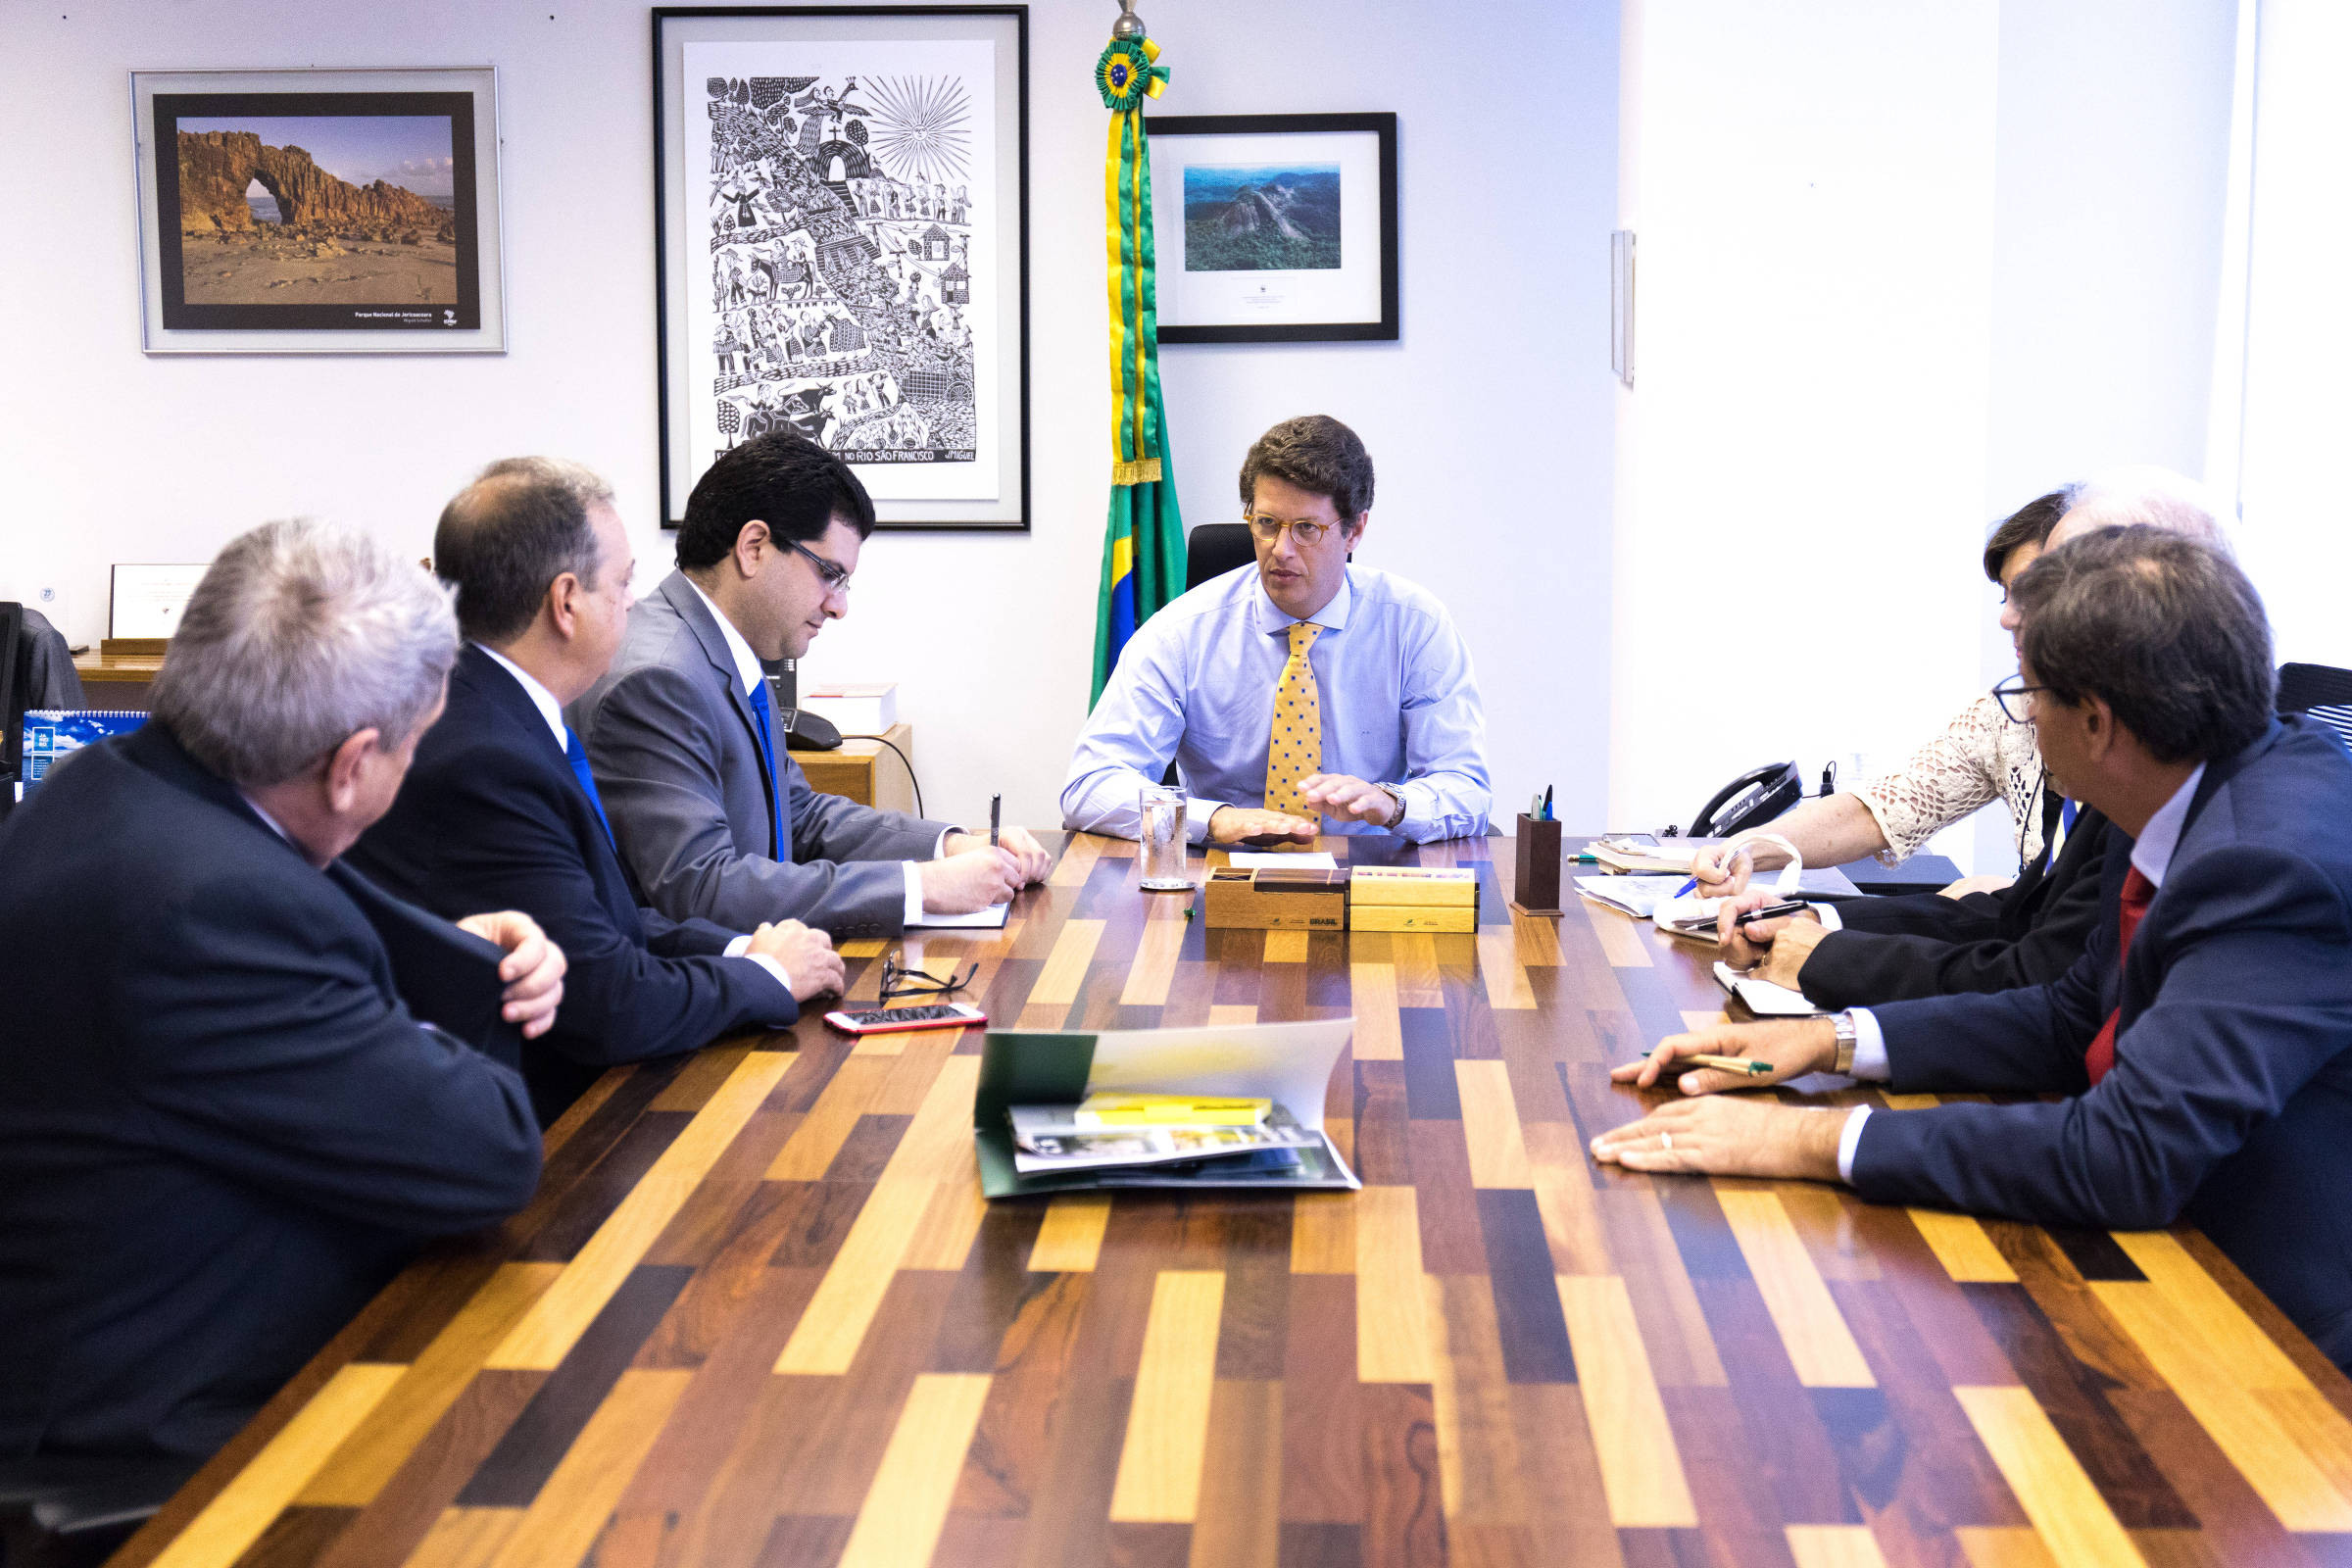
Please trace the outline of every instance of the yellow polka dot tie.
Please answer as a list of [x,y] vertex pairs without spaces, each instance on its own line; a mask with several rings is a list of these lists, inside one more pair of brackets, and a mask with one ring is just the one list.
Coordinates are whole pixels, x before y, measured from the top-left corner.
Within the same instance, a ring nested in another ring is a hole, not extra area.
[[1323,627],[1299,621],[1289,628],[1290,652],[1275,691],[1264,798],[1265,808],[1313,819],[1319,815],[1300,800],[1298,786],[1305,778],[1322,772],[1320,695],[1308,655]]

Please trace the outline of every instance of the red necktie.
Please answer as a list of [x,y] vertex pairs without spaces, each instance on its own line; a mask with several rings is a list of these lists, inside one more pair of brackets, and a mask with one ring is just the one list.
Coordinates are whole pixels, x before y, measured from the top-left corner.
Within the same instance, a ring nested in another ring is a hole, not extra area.
[[[2121,892],[2119,911],[2119,971],[2128,953],[2137,927],[2154,896],[2156,886],[2134,865],[2129,870]],[[2120,1014],[2120,1006],[2109,1015],[2085,1053],[2085,1066],[2090,1083],[2096,1086],[2114,1065],[2116,1038]]]

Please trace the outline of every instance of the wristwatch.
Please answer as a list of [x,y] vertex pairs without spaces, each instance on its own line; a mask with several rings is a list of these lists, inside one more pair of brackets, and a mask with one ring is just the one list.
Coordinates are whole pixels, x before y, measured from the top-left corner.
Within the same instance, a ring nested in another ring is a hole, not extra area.
[[1854,1065],[1858,1041],[1858,1030],[1850,1008],[1831,1015],[1836,1041],[1835,1060],[1831,1070],[1837,1074],[1850,1076]]
[[1403,798],[1397,789],[1386,783],[1379,783],[1374,786],[1387,794],[1396,804],[1395,814],[1384,824],[1384,828],[1393,829],[1402,824],[1406,813],[1406,806]]

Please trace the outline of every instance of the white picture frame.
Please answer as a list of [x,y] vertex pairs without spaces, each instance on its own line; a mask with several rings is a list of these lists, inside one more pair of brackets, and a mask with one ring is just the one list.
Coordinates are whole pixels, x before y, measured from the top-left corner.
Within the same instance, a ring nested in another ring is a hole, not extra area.
[[504,353],[507,343],[496,70],[486,67],[410,70],[133,71],[130,74],[141,287],[142,349],[149,354],[320,354]]

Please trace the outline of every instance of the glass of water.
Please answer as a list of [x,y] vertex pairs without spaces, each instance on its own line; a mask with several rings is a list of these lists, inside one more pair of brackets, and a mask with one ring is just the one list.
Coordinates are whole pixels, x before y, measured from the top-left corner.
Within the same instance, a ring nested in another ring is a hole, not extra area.
[[1149,891],[1193,891],[1194,885],[1187,871],[1188,841],[1186,797],[1180,789],[1147,785],[1140,794],[1139,853],[1142,860],[1142,887]]

